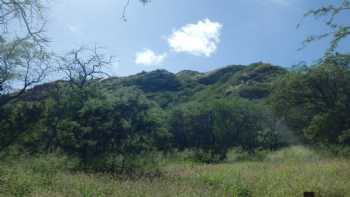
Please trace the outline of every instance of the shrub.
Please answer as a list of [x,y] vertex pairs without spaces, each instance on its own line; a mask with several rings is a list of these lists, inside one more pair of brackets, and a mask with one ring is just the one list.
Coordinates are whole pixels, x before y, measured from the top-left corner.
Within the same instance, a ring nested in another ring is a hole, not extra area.
[[292,71],[279,80],[276,80],[270,99],[270,102],[277,116],[284,120],[297,136],[301,137],[305,142],[314,143],[339,144],[349,145],[348,135],[348,131],[350,127],[350,105],[347,104],[350,102],[350,76],[349,59],[344,60],[342,55],[336,55],[333,57],[328,57],[319,65],[304,69]]
[[286,148],[285,148],[275,152],[271,152],[271,153],[267,155],[266,160],[271,161],[300,161],[304,160],[308,161],[311,160],[311,161],[320,159],[320,157],[316,152],[311,149],[301,146],[294,146]]
[[145,153],[140,153],[136,155],[132,155],[112,153],[106,154],[98,158],[94,158],[94,159],[87,162],[83,162],[80,164],[80,168],[85,170],[90,171],[104,172],[111,173],[117,176],[122,176],[127,175],[131,177],[136,176],[144,176],[151,177],[160,175],[160,168],[164,162],[163,161],[163,157],[162,153],[158,152],[143,152]]
[[196,161],[207,163],[217,163],[223,160],[222,156],[223,157],[226,157],[226,154],[217,152],[214,150],[205,150],[197,149],[199,150],[195,150],[193,155],[193,159]]
[[188,148],[197,152],[195,156],[197,160],[201,160],[207,162],[215,162],[224,160],[228,151],[233,147],[238,147],[252,154],[258,149],[274,149],[279,148],[287,144],[284,137],[276,130],[282,128],[276,124],[271,114],[265,112],[266,110],[264,107],[245,100],[229,100],[221,99],[206,103],[188,104],[176,109],[171,114],[168,122],[169,126],[169,130],[173,137],[172,145],[181,150]]

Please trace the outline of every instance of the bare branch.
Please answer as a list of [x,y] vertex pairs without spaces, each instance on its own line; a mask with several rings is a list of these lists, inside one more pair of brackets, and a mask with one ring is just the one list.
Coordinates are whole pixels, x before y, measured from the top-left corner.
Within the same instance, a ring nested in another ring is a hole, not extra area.
[[106,76],[110,76],[104,71],[105,67],[110,66],[112,62],[112,57],[107,57],[99,52],[99,48],[95,46],[94,48],[86,48],[82,47],[76,50],[73,50],[65,56],[60,58],[59,68],[65,75],[67,79],[71,84],[80,88],[84,88],[88,82],[97,78],[105,77]]
[[[121,19],[126,22],[127,21],[127,17],[126,16],[127,10],[131,2],[131,0],[126,0],[126,2],[123,8]],[[138,0],[145,5],[145,4],[150,2],[152,0]]]
[[14,25],[17,20],[21,24],[23,24],[26,31],[26,35],[21,36],[26,39],[30,39],[38,44],[42,44],[47,42],[47,39],[43,37],[44,32],[44,28],[46,24],[46,22],[42,14],[43,7],[41,1],[43,0],[0,0],[0,26],[2,26],[3,32],[4,34],[9,33],[10,36],[12,32],[8,32],[8,25],[14,28],[18,28]]
[[50,56],[41,48],[34,44],[30,42],[21,41],[15,40],[15,41],[8,43],[4,41],[0,45],[0,107],[18,98],[29,88],[43,81],[46,76],[48,70],[50,66]]
[[350,0],[343,0],[341,4],[337,5],[330,5],[311,10],[305,13],[303,18],[297,26],[298,29],[303,22],[304,19],[308,17],[313,17],[317,19],[321,18],[325,19],[325,25],[331,29],[329,32],[324,33],[307,37],[304,41],[301,49],[305,48],[306,45],[312,42],[320,40],[330,36],[333,36],[329,47],[326,52],[325,57],[328,57],[334,53],[338,46],[340,42],[346,38],[350,33],[350,24],[337,24],[336,17],[342,13],[346,13],[350,14]]

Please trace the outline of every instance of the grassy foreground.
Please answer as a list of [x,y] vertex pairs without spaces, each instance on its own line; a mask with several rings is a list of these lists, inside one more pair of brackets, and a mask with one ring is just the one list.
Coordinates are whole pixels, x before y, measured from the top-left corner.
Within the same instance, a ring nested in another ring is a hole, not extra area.
[[49,197],[70,196],[98,197],[107,196],[135,197],[140,196],[160,197],[173,196],[206,196],[210,197],[217,196],[238,196],[243,197],[256,196],[260,197],[301,196],[303,191],[314,191],[321,196],[331,197],[350,196],[350,159],[322,157],[311,151],[302,147],[293,147],[283,150],[267,154],[263,159],[256,161],[244,159],[232,153],[229,160],[225,163],[212,165],[202,164],[180,161],[170,162],[161,169],[162,176],[155,178],[124,179],[120,178],[114,178],[107,174],[91,174],[79,172],[73,172],[69,170],[70,162],[66,158],[48,156],[40,158],[22,159],[11,162],[1,162],[0,167],[0,196],[35,196],[40,197],[45,196]]

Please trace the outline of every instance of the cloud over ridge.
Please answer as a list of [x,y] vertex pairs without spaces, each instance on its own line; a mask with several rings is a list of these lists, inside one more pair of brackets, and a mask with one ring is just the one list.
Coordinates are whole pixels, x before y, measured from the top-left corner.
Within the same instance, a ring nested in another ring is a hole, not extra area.
[[196,24],[188,24],[173,32],[168,38],[168,43],[171,49],[176,52],[183,52],[198,56],[205,56],[209,57],[217,50],[217,46],[220,42],[220,38],[221,30],[223,26],[220,22],[214,22],[209,19],[199,20]]
[[155,66],[160,65],[164,61],[167,56],[167,54],[166,53],[158,54],[153,51],[149,49],[144,49],[143,51],[136,53],[135,63],[137,64],[149,66]]

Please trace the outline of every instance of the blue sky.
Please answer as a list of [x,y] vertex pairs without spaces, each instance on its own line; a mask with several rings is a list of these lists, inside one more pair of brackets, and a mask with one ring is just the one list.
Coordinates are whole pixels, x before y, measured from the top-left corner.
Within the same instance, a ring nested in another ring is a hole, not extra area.
[[[156,69],[161,68],[174,72],[186,69],[196,70],[204,72],[232,64],[248,64],[260,61],[288,67],[304,61],[311,63],[321,57],[327,47],[327,40],[315,43],[300,51],[297,50],[307,35],[323,32],[325,29],[321,22],[310,19],[304,21],[303,26],[297,30],[297,25],[306,11],[326,4],[340,2],[336,0],[218,0],[154,0],[149,4],[144,6],[136,0],[132,0],[127,10],[127,22],[122,21],[121,16],[126,0],[52,0],[48,14],[48,33],[52,42],[51,46],[55,51],[63,52],[82,45],[87,46],[96,45],[105,47],[105,52],[115,57],[115,62],[110,70],[111,74],[123,76]],[[345,41],[339,50],[349,52],[350,41]],[[338,21],[347,22],[349,16],[342,16]]]

